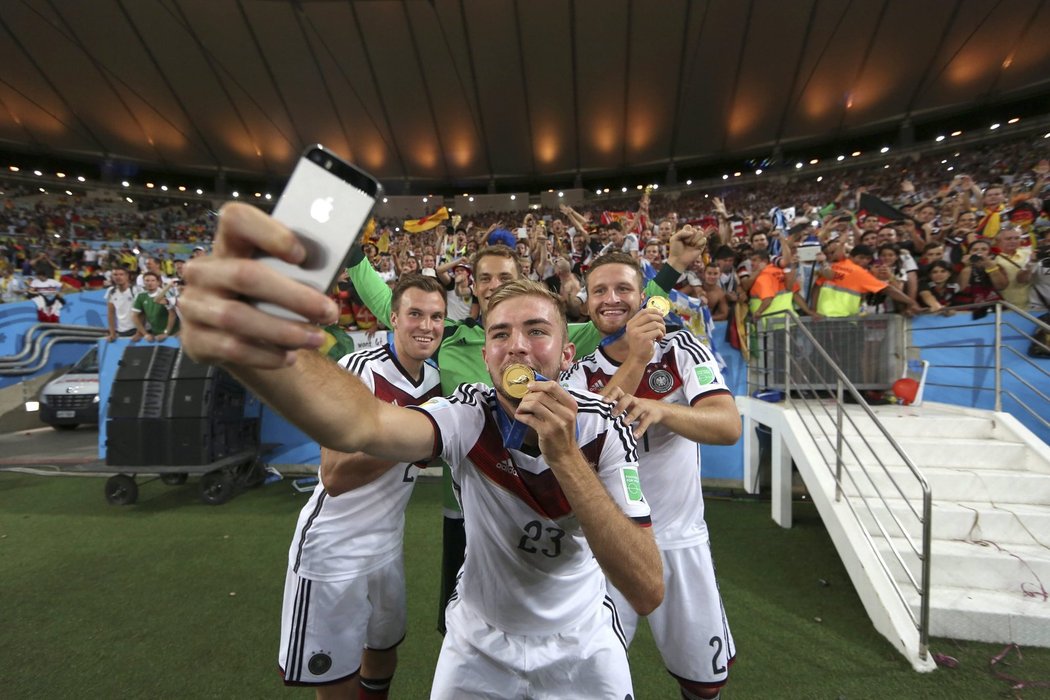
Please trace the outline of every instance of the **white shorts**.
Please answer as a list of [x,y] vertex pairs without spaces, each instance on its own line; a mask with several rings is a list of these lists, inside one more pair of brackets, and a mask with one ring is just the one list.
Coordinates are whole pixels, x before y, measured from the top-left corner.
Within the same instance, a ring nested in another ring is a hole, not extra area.
[[[649,625],[667,670],[680,681],[705,687],[718,688],[726,683],[730,666],[735,658],[735,646],[726,618],[718,587],[709,542],[682,549],[661,550],[664,575],[665,593],[663,603],[647,617]],[[616,602],[623,628],[630,643],[637,628],[638,616],[614,587],[609,584],[609,594]]]
[[446,610],[447,629],[436,668],[431,695],[432,700],[472,700],[484,698],[490,700],[589,698],[605,700],[630,700],[634,698],[625,642],[614,605],[607,596],[596,608],[594,615],[565,633],[550,635],[510,635],[492,627],[459,598],[452,599]]
[[333,582],[305,579],[288,569],[283,602],[279,666],[286,685],[321,685],[342,682],[359,672],[363,649],[385,650],[396,647],[404,638],[406,629],[406,596],[402,554],[371,572],[349,580]]

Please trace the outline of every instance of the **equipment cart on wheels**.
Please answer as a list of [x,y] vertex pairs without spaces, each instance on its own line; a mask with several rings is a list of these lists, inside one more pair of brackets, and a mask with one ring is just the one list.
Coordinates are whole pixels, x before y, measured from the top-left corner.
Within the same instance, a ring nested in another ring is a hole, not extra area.
[[[238,493],[261,483],[266,475],[263,463],[259,461],[260,450],[256,449],[247,449],[206,464],[175,466],[130,466],[110,467],[117,473],[107,479],[105,486],[105,499],[112,505],[130,505],[137,501],[140,483],[148,483],[158,478],[165,484],[174,486],[186,483],[190,474],[200,475],[199,490],[201,500],[207,505],[222,505]],[[149,477],[138,483],[136,479],[140,473]]]
[[[105,496],[110,505],[128,505],[136,502],[140,483],[135,482],[139,474],[150,476],[141,484],[159,478],[167,485],[183,485],[191,474],[200,476],[200,495],[205,504],[220,505],[230,500],[238,492],[262,482],[266,472],[259,458],[264,451],[260,443],[260,417],[247,415],[249,400],[244,387],[218,367],[196,363],[178,345],[129,345],[124,350],[105,398],[106,418],[100,425],[100,438],[104,443],[105,472],[114,474],[106,481]],[[100,376],[100,387],[108,383]]]

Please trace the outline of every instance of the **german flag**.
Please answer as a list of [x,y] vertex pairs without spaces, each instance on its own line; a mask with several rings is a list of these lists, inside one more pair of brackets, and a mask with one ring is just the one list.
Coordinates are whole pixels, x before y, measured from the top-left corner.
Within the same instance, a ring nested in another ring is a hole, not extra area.
[[412,233],[421,233],[432,229],[450,218],[447,208],[442,207],[433,213],[416,220],[406,220],[403,225],[405,231]]
[[910,217],[884,201],[874,196],[863,193],[860,196],[858,206],[858,215],[871,216],[876,216],[882,224],[910,219]]

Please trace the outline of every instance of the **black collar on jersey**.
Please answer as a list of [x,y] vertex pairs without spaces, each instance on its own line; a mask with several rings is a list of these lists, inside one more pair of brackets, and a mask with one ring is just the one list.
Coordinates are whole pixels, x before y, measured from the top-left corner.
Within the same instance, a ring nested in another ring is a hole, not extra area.
[[[404,366],[400,362],[398,358],[396,349],[393,341],[389,341],[385,346],[392,362],[401,374],[411,383],[413,387],[418,388],[423,382],[425,378],[425,369],[421,365],[420,372],[419,380],[414,379]],[[422,364],[431,363],[430,358],[427,358]]]

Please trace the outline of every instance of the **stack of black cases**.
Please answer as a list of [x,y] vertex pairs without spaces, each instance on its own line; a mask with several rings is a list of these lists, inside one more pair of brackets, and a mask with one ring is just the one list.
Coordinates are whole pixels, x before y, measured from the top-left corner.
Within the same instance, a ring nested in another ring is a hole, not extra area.
[[194,362],[179,348],[164,346],[128,346],[122,358],[110,392],[107,425],[107,464],[113,466],[173,466],[206,465],[228,456],[259,447],[259,418],[245,418],[246,391],[229,374],[217,367]]

